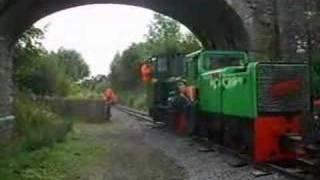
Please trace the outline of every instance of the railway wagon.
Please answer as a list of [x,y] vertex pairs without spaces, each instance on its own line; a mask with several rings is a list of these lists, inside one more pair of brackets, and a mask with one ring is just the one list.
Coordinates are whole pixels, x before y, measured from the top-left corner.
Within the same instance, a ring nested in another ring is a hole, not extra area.
[[[174,63],[171,58],[166,57],[154,59],[154,76],[156,80],[150,87],[154,93],[152,97],[153,101],[151,107],[153,117],[169,123],[176,119],[166,116],[160,117],[170,111],[169,100],[178,94],[172,95],[173,91],[178,91],[177,87],[182,78],[186,89],[190,89],[183,96],[187,97],[189,106],[181,105],[194,113],[187,113],[187,120],[189,131],[195,134],[204,134],[213,141],[228,147],[250,154],[256,163],[263,163],[297,159],[301,155],[297,149],[303,144],[304,124],[310,116],[310,93],[309,68],[307,64],[303,63],[267,62],[265,63],[249,60],[246,53],[234,51],[198,51],[183,57],[179,56]],[[183,66],[183,71],[176,74],[167,70],[172,69],[174,65]],[[182,109],[183,113],[187,111]]]
[[149,114],[154,120],[154,121],[170,123],[168,115],[170,110],[169,102],[168,100],[171,95],[172,97],[172,92],[176,92],[177,84],[179,80],[183,75],[184,71],[184,56],[179,54],[174,54],[170,55],[161,55],[155,56],[146,61],[146,63],[152,66],[152,81],[145,83],[146,88],[147,92],[147,101],[149,109]]

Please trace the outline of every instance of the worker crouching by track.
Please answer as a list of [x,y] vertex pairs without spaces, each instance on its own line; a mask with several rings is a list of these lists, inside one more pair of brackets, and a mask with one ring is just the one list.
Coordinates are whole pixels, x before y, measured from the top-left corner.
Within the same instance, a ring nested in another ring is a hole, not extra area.
[[169,129],[177,133],[177,134],[184,135],[189,134],[191,133],[190,128],[190,124],[188,121],[190,118],[191,108],[192,104],[190,99],[189,98],[186,93],[186,88],[185,83],[182,82],[178,83],[176,91],[171,92],[170,96],[168,100],[169,104],[168,103],[170,111],[168,112],[169,114],[169,121],[168,123]]
[[104,116],[107,121],[110,121],[111,119],[111,106],[115,104],[116,102],[117,104],[118,98],[117,96],[111,88],[108,88],[104,91],[103,96],[105,104],[104,113],[105,115]]

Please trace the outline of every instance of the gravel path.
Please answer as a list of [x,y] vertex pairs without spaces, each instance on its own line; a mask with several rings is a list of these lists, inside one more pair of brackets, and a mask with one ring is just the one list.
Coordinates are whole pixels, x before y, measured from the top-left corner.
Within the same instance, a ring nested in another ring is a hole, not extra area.
[[226,161],[233,157],[226,154],[222,154],[218,152],[202,153],[197,151],[201,147],[199,144],[190,142],[189,138],[179,137],[161,130],[150,128],[145,122],[137,120],[117,110],[113,110],[114,118],[122,124],[142,135],[145,142],[152,147],[161,151],[170,158],[174,160],[177,164],[185,169],[187,175],[187,179],[192,180],[249,180],[253,179],[258,180],[290,180],[276,173],[271,175],[259,177],[252,176],[253,166],[246,166],[239,168],[230,167]]
[[[84,166],[81,170],[76,170],[81,172],[77,179],[78,180],[182,180],[186,179],[186,173],[184,169],[176,164],[174,160],[166,155],[160,150],[154,148],[145,141],[144,140],[143,128],[135,121],[130,118],[123,116],[123,114],[115,112],[111,122],[103,123],[90,123],[86,122],[76,123],[74,128],[82,138],[78,140],[91,146],[95,146],[103,152],[96,155],[94,159]],[[83,156],[88,155],[84,151]]]

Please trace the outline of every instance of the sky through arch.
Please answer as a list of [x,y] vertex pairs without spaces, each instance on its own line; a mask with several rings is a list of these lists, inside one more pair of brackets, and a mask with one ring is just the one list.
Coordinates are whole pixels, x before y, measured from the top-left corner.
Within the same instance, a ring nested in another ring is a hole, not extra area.
[[[57,12],[46,17],[38,21],[35,25],[36,27],[43,28],[48,25],[45,35],[45,39],[42,41],[46,49],[50,51],[55,51],[62,46],[68,49],[75,49],[81,53],[90,67],[92,75],[103,74],[108,74],[110,70],[109,66],[113,58],[116,53],[125,49],[133,42],[140,42],[146,39],[144,35],[148,32],[148,24],[150,24],[153,18],[155,12],[150,10],[138,7],[123,5],[114,5],[110,4],[104,5],[98,4],[100,5],[89,5],[77,7]],[[189,31],[182,25],[181,25],[184,32]]]

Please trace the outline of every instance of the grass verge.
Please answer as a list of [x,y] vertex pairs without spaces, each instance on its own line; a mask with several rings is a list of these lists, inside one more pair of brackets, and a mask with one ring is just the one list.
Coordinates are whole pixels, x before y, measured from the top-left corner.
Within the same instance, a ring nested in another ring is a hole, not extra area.
[[23,150],[12,152],[2,153],[0,156],[0,180],[52,180],[73,179],[77,179],[80,174],[81,170],[85,168],[87,164],[94,162],[105,151],[104,147],[98,144],[94,143],[90,137],[80,132],[79,133],[76,128],[73,132],[69,134],[64,142],[55,144],[53,147],[46,147],[32,151]]

